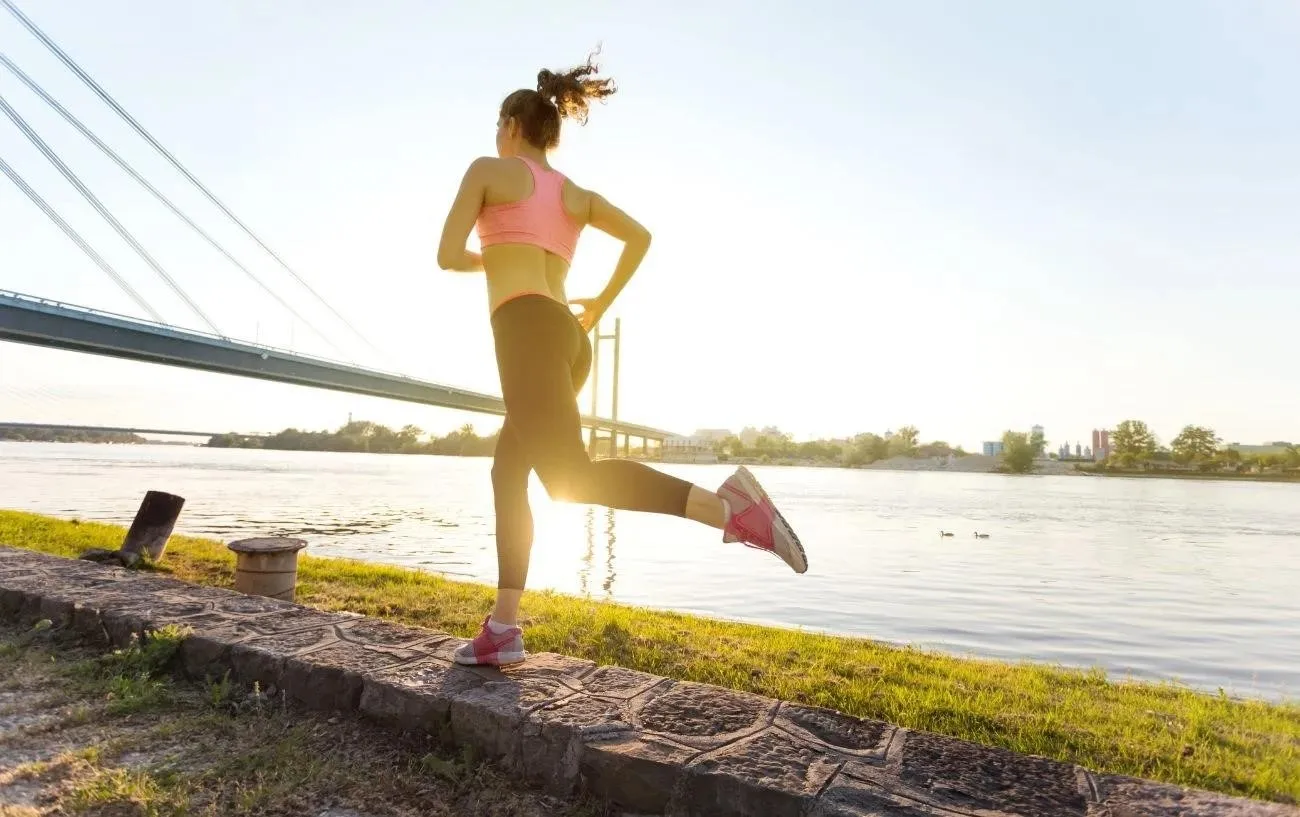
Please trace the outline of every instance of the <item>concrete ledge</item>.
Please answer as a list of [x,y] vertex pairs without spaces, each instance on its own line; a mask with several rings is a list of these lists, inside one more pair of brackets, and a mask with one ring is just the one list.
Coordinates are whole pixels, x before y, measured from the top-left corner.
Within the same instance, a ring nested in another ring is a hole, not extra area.
[[321,709],[356,709],[399,728],[431,731],[451,743],[471,746],[555,794],[587,790],[636,813],[708,817],[976,816],[1185,817],[1300,817],[1300,809],[1087,771],[1080,767],[716,687],[677,681],[547,653],[506,671],[455,666],[450,655],[461,640],[445,634],[348,614],[330,614],[289,603],[0,546],[0,616],[21,621],[48,620],[116,646],[170,623],[192,628],[180,651],[184,671],[197,677],[225,674]]

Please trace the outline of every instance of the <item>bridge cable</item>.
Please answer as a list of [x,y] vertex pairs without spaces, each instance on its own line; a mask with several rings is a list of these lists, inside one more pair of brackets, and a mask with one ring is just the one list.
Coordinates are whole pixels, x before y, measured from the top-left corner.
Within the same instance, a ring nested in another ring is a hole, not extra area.
[[222,339],[228,339],[215,324],[152,256],[116,218],[49,146],[9,104],[0,94],[0,108],[19,128],[32,144],[38,148],[46,157],[136,252],[205,323]]
[[111,277],[132,299],[140,307],[159,323],[165,323],[160,314],[101,256],[84,240],[82,236],[61,217],[4,159],[0,157],[0,170],[39,208],[103,271]]
[[1,4],[35,37],[143,138],[247,235],[272,257],[276,262],[342,322],[353,334],[373,350],[382,354],[375,346],[323,297],[318,293],[273,250],[261,239],[144,128],[101,86],[22,12],[11,0],[0,0]]
[[295,309],[183,212],[168,198],[139,174],[136,170],[65,107],[2,52],[0,52],[0,63],[114,162],[124,171],[233,264],[241,270],[299,321],[336,351],[343,352],[308,320],[298,313]]

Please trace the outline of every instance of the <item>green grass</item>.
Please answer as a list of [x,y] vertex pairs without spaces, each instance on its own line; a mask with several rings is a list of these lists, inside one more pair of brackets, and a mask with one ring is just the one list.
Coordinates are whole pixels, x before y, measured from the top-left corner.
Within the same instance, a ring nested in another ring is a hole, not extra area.
[[[1080,764],[1098,771],[1133,775],[1229,793],[1288,802],[1300,801],[1300,703],[1271,704],[1200,693],[1175,685],[1108,681],[1101,670],[1084,671],[1024,663],[1012,664],[956,657],[871,642],[740,624],[585,600],[547,592],[530,592],[523,600],[530,650],[563,653],[658,674],[758,693]],[[300,562],[298,601],[326,610],[347,610],[466,636],[473,633],[493,598],[491,588],[398,568],[304,555]],[[117,547],[122,528],[0,511],[0,543],[71,557],[90,547]],[[175,537],[159,569],[185,580],[228,587],[233,581],[233,556],[219,542]]]

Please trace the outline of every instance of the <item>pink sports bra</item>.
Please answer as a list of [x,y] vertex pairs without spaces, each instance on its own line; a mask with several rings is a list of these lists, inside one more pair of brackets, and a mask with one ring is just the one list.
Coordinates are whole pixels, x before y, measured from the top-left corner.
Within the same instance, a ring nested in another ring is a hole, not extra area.
[[557,171],[544,169],[528,158],[518,157],[529,169],[533,177],[534,189],[531,195],[519,201],[482,207],[475,227],[482,247],[504,244],[526,244],[536,246],[561,257],[571,263],[581,229],[564,207],[562,193],[565,177]]

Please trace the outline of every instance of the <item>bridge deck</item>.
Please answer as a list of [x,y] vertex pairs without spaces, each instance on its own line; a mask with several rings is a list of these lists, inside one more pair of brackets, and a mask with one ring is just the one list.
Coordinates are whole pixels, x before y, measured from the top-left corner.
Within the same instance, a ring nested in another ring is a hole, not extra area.
[[[421,404],[502,416],[506,410],[502,398],[268,347],[170,327],[15,293],[0,291],[0,340],[340,391]],[[583,426],[661,442],[673,433],[647,426],[584,415]]]

